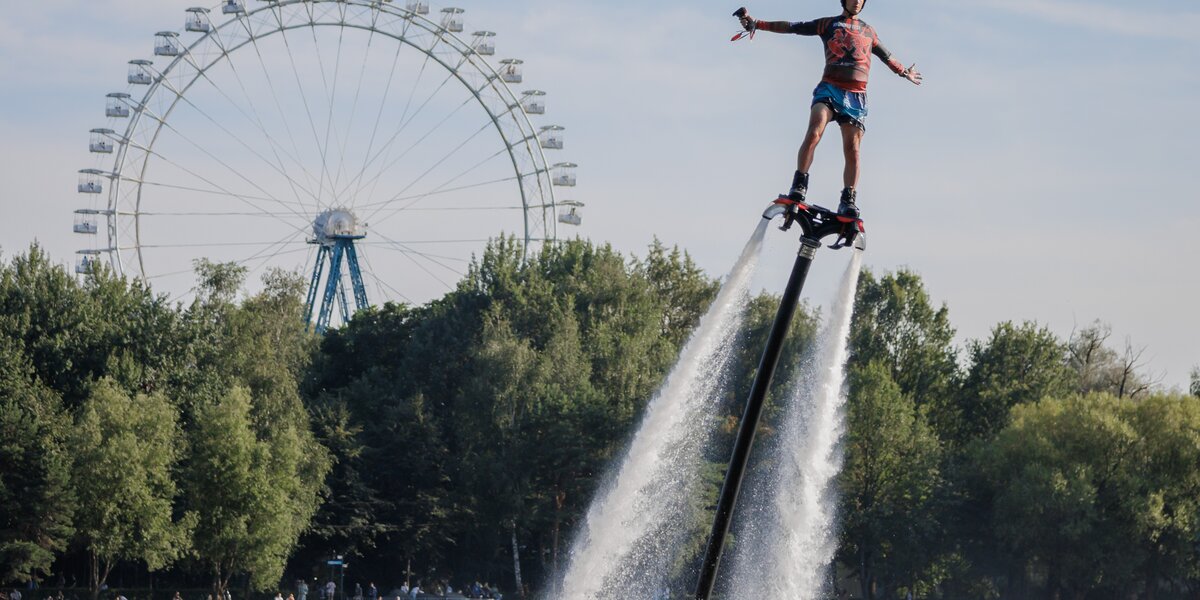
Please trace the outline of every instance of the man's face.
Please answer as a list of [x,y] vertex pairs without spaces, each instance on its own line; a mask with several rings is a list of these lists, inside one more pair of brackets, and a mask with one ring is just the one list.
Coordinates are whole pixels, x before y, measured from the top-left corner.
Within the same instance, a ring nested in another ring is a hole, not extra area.
[[845,6],[846,10],[852,15],[856,15],[862,10],[865,0],[845,0]]

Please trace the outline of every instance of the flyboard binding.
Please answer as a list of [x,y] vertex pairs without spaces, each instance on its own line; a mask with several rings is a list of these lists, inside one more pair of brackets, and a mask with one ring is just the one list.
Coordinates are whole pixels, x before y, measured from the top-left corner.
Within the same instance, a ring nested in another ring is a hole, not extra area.
[[794,200],[785,195],[780,195],[763,214],[763,218],[769,220],[782,214],[784,220],[779,229],[787,232],[794,224],[799,223],[806,237],[821,239],[829,235],[837,235],[835,242],[827,247],[834,249],[849,247],[865,250],[865,227],[862,219],[840,215],[836,212],[822,207]]

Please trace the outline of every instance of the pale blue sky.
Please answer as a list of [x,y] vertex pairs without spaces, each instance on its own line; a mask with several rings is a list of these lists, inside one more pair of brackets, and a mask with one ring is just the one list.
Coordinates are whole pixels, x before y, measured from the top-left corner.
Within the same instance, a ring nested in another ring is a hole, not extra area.
[[[871,241],[865,263],[878,271],[907,266],[922,274],[934,299],[948,304],[961,339],[981,337],[1000,320],[1037,320],[1063,335],[1098,318],[1112,324],[1118,345],[1127,334],[1169,385],[1183,386],[1190,366],[1200,363],[1200,267],[1197,141],[1200,97],[1200,6],[1181,0],[1114,1],[1022,0],[870,0],[863,16],[903,62],[919,64],[927,83],[918,89],[875,63],[860,198]],[[552,121],[568,127],[564,158],[581,164],[575,198],[586,203],[582,235],[639,254],[654,237],[689,250],[710,274],[721,274],[731,266],[763,207],[789,183],[811,93],[823,63],[819,44],[811,38],[763,34],[731,45],[733,4],[710,1],[455,0],[465,11],[467,30],[496,30],[498,55],[524,58],[528,86],[546,90]],[[65,264],[82,242],[70,232],[71,211],[79,205],[75,172],[93,163],[86,150],[87,130],[103,125],[103,94],[124,89],[126,60],[148,56],[154,31],[180,29],[189,0],[62,0],[10,4],[0,15],[0,122],[7,134],[0,169],[0,247],[10,255],[36,239]],[[765,0],[747,5],[761,19],[800,20],[835,14],[838,2]],[[796,247],[794,235],[773,234],[758,281],[769,290],[781,287]],[[813,194],[832,203],[840,186],[840,156],[835,137],[820,148],[813,172]],[[817,257],[806,295],[819,304],[829,298],[844,257],[826,250]]]

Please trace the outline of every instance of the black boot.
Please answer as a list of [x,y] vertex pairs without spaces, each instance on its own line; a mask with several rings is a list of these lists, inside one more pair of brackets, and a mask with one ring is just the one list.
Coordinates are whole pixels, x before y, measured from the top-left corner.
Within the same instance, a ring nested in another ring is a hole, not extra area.
[[797,170],[794,175],[793,182],[788,195],[788,199],[798,202],[805,202],[809,180],[809,174]]
[[845,188],[842,192],[838,212],[839,216],[849,217],[857,219],[860,215],[858,207],[856,205],[856,191],[850,188]]

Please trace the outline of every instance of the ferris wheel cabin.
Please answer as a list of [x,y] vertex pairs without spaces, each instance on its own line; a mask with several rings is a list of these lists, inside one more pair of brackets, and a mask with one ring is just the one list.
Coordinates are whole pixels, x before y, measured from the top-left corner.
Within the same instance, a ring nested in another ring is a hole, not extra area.
[[522,97],[521,104],[524,111],[528,114],[534,114],[538,115],[545,114],[546,107],[545,102],[545,92],[538,90],[527,90],[522,93]]
[[522,75],[522,67],[523,61],[519,59],[510,58],[499,61],[502,65],[500,72],[502,81],[509,83],[521,83],[523,78]]
[[154,63],[146,60],[138,59],[129,61],[129,68],[127,78],[127,83],[135,85],[148,85],[153,83],[153,75],[149,67]]
[[578,209],[584,206],[581,202],[570,200],[565,200],[559,203],[560,206],[569,207],[558,214],[558,222],[569,225],[578,226],[582,224],[582,216],[578,213]]
[[155,39],[154,54],[158,56],[164,56],[175,57],[182,54],[182,46],[178,39],[178,33],[171,31],[164,31],[156,34]]
[[430,11],[430,6],[428,2],[421,0],[411,0],[406,3],[406,10],[418,15],[427,15]]
[[572,207],[558,215],[558,221],[561,223],[576,226],[580,226],[582,222],[582,217],[578,213],[576,208]]
[[185,30],[191,32],[208,33],[213,28],[208,14],[210,9],[199,7],[193,7],[186,10],[188,14],[185,23]]
[[88,194],[100,194],[103,190],[103,180],[105,172],[95,169],[84,169],[79,171],[78,192]]
[[116,133],[110,129],[93,129],[90,131],[91,137],[89,144],[89,151],[95,153],[112,154],[114,147],[112,137]]
[[75,270],[77,274],[87,274],[93,272],[98,264],[100,252],[99,250],[80,250],[75,253],[78,255],[76,262]]
[[553,164],[552,171],[552,184],[556,186],[571,187],[576,186],[576,174],[577,164],[568,162]]
[[539,145],[544,149],[563,149],[564,145],[563,136],[564,127],[556,125],[542,126],[539,136]]
[[495,47],[494,38],[496,34],[490,31],[478,31],[473,34],[474,39],[472,46],[475,52],[482,56],[491,56],[495,54]]
[[94,209],[79,209],[75,211],[75,216],[73,228],[73,232],[79,234],[88,234],[93,235],[98,232],[97,216],[101,212]]
[[222,14],[231,14],[238,15],[246,13],[244,5],[240,0],[227,0],[222,7]]
[[441,24],[441,26],[451,33],[461,33],[464,29],[464,21],[462,15],[465,9],[453,7],[448,7],[441,10],[444,15]]
[[129,103],[130,95],[122,92],[114,92],[107,95],[106,109],[105,112],[106,116],[112,118],[128,118],[130,115]]

